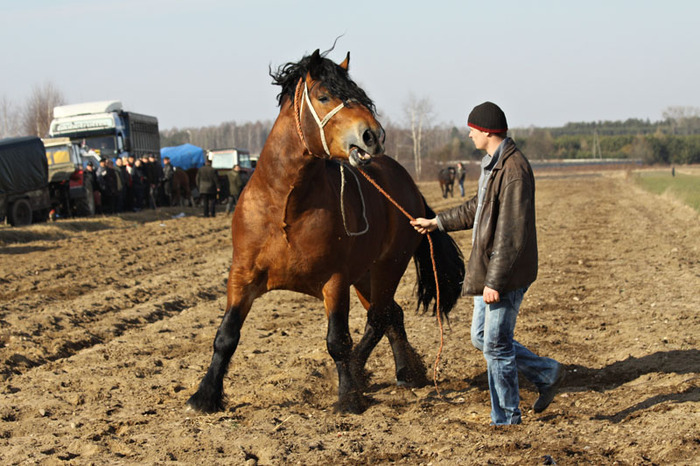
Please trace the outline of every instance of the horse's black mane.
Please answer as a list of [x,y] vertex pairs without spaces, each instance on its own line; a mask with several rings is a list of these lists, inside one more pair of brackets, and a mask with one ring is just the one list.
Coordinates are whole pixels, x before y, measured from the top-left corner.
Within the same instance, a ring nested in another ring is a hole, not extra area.
[[329,59],[322,56],[314,60],[312,55],[307,55],[297,63],[290,62],[281,66],[275,71],[270,70],[270,75],[273,79],[273,84],[280,85],[282,89],[277,97],[278,103],[281,107],[284,96],[288,96],[293,103],[296,87],[300,78],[304,78],[308,72],[313,79],[318,81],[334,96],[340,99],[347,104],[351,100],[355,100],[366,107],[374,114],[376,110],[374,103],[366,94],[349,76],[347,71]]

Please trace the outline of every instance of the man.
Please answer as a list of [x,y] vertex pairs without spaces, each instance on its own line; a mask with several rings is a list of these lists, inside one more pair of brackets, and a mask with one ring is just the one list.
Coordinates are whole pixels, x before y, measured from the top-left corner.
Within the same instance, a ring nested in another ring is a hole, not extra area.
[[507,123],[505,115],[498,106],[488,101],[475,107],[468,116],[469,135],[477,149],[487,151],[482,163],[477,195],[462,205],[443,212],[432,219],[418,218],[411,223],[418,232],[425,234],[438,228],[445,231],[473,228],[472,240],[473,246],[467,268],[463,291],[474,296],[474,306],[471,335],[473,345],[482,351],[486,360],[491,402],[492,425],[520,424],[521,419],[519,404],[518,369],[538,388],[540,395],[533,406],[534,412],[542,412],[551,403],[565,375],[564,366],[552,359],[539,357],[513,339],[517,314],[525,293],[536,278],[538,263],[535,218],[535,181],[529,162],[507,135]]
[[213,169],[211,160],[207,159],[204,166],[199,169],[196,176],[196,184],[199,191],[202,202],[204,217],[214,217],[215,215],[217,193],[219,190],[219,185],[218,176],[215,170]]
[[133,191],[133,210],[137,212],[143,209],[145,204],[144,203],[148,185],[146,176],[143,169],[142,159],[136,159],[131,170],[131,176]]
[[234,210],[243,187],[243,181],[240,175],[240,167],[237,163],[231,171],[227,173],[227,175],[229,186],[229,196],[227,205],[226,210],[226,214],[232,213]]
[[117,178],[117,195],[116,212],[123,212],[125,207],[125,203],[127,188],[127,176],[126,168],[124,165],[124,159],[117,157],[114,163],[116,165],[113,167]]
[[83,182],[87,185],[90,185],[92,189],[92,193],[95,205],[95,212],[102,213],[101,193],[95,170],[94,164],[92,161],[88,161],[86,165],[86,169],[84,173],[85,181]]
[[148,154],[148,163],[149,171],[148,175],[150,184],[150,200],[153,209],[160,205],[161,195],[161,188],[163,180],[163,168],[153,154]]
[[466,175],[466,171],[462,162],[458,162],[456,172],[456,176],[458,183],[458,185],[460,189],[461,197],[465,197],[465,193],[464,184]]
[[105,158],[101,158],[99,163],[99,167],[96,174],[99,186],[102,193],[102,197],[103,213],[115,213],[116,210],[118,182],[114,170],[108,165],[109,160]]
[[165,200],[167,206],[172,206],[173,201],[172,190],[172,182],[174,174],[174,168],[170,161],[170,157],[166,156],[163,159],[163,192]]

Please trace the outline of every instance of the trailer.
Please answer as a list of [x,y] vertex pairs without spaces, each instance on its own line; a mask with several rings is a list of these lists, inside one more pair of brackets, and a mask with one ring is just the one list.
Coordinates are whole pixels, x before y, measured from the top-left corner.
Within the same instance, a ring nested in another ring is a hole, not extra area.
[[48,168],[44,145],[39,137],[20,137],[0,140],[0,219],[5,220],[13,226],[23,226],[47,219],[51,205],[49,191]]

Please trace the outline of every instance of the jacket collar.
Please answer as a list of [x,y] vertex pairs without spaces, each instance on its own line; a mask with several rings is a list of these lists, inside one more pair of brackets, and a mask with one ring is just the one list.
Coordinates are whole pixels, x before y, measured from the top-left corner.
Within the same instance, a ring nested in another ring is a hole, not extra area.
[[496,164],[491,171],[498,170],[503,168],[504,161],[509,157],[515,152],[516,148],[514,141],[508,136],[502,143],[501,151],[498,159]]

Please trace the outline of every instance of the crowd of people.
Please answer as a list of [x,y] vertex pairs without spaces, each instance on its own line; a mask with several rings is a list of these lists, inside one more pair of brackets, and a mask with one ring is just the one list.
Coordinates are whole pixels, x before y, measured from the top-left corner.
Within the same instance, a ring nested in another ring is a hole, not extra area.
[[130,211],[139,211],[145,208],[154,209],[158,206],[168,206],[172,204],[172,192],[171,185],[173,169],[168,160],[164,158],[162,167],[153,154],[144,154],[138,158],[132,155],[114,160],[103,158],[99,161],[99,166],[95,167],[93,162],[88,162],[86,167],[85,176],[89,178],[94,195],[96,212],[106,214]]
[[[88,179],[87,183],[91,185],[95,201],[95,212],[101,214],[109,214],[125,212],[136,212],[146,209],[154,209],[161,206],[173,206],[176,199],[173,190],[173,180],[176,168],[172,165],[169,157],[163,157],[161,164],[153,154],[145,154],[139,157],[131,155],[114,159],[101,158],[98,168],[92,161],[88,162],[84,174]],[[244,184],[240,174],[240,168],[237,164],[227,175],[226,199],[219,199],[220,191],[218,175],[211,167],[211,160],[207,162],[197,175],[196,182],[205,217],[214,216],[216,203],[220,201],[227,203],[226,214],[232,213]]]

